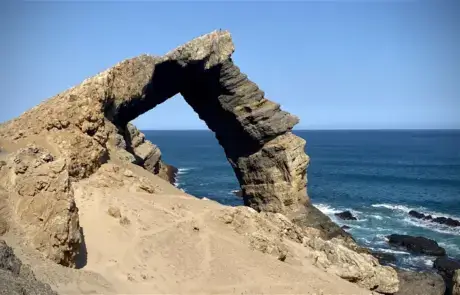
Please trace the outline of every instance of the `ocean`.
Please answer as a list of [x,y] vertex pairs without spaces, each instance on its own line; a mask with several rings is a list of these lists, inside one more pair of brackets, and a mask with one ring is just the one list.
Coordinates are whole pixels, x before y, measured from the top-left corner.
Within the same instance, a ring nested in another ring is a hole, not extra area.
[[[339,224],[350,226],[349,231],[359,244],[375,250],[394,254],[397,258],[397,265],[402,268],[419,270],[432,269],[433,257],[412,255],[402,249],[390,248],[386,240],[387,235],[395,233],[422,236],[436,240],[447,252],[449,256],[460,259],[460,228],[455,228],[413,218],[408,215],[409,210],[416,210],[422,213],[453,218],[460,221],[460,130],[408,131],[298,131],[293,132],[307,141],[306,150],[311,159],[307,172],[308,182],[308,193],[313,204]],[[165,161],[179,168],[176,186],[197,197],[206,197],[227,205],[242,205],[243,201],[233,193],[240,188],[222,149],[211,131],[202,131],[144,131],[146,138],[159,146]],[[356,221],[345,221],[335,218],[334,213],[349,210],[359,219]]]

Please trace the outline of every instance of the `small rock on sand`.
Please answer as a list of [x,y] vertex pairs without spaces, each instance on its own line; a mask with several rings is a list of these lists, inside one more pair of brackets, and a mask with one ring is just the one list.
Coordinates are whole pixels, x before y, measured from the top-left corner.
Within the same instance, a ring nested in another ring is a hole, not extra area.
[[109,206],[108,213],[109,215],[115,218],[121,218],[121,213],[119,208],[117,207],[112,207],[114,206],[110,207]]

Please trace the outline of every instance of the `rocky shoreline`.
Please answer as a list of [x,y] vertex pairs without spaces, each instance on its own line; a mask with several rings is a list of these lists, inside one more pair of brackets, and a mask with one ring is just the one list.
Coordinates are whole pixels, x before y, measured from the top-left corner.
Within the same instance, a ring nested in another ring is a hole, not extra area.
[[[397,234],[392,234],[387,237],[388,245],[397,250],[405,250],[415,255],[426,255],[436,257],[432,267],[432,271],[420,271],[420,272],[398,268],[396,264],[396,258],[393,254],[369,250],[372,255],[377,258],[382,265],[388,265],[394,267],[397,271],[400,282],[400,289],[396,294],[420,294],[433,295],[437,294],[442,295],[455,295],[460,294],[455,289],[459,283],[457,273],[460,273],[460,260],[447,256],[446,250],[442,247],[434,240],[423,237]],[[344,212],[334,213],[334,215],[343,220],[358,220],[350,211],[342,211]],[[423,214],[413,210],[408,213],[415,218],[433,220],[431,216]],[[443,217],[436,220],[454,220]],[[345,230],[351,228],[345,225],[341,227]],[[450,226],[455,226],[455,219],[454,222],[450,222]]]

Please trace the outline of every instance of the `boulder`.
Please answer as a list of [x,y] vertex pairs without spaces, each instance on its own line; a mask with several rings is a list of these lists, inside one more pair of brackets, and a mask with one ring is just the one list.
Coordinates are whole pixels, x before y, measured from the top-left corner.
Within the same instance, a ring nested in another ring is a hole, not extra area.
[[0,170],[0,178],[7,193],[0,189],[0,209],[8,218],[7,228],[14,228],[20,231],[26,243],[38,250],[46,257],[60,264],[67,266],[74,266],[76,257],[81,241],[78,211],[74,199],[74,193],[69,178],[69,168],[65,160],[57,158],[47,150],[41,147],[31,144],[7,156],[7,169]]
[[351,228],[352,227],[345,225],[344,225],[340,227],[342,228],[340,229],[347,230]]
[[10,247],[2,240],[0,240],[0,294],[5,295],[57,295],[57,293],[53,291],[49,285],[38,281],[29,266],[23,264],[15,255],[11,247]]
[[455,278],[457,281],[454,280],[454,275],[460,270],[460,261],[447,257],[439,257],[434,262],[433,266],[445,280],[447,288],[446,294],[451,295],[449,294],[454,294],[453,291],[456,283],[458,286],[458,276]]
[[417,237],[406,235],[393,234],[388,236],[389,244],[397,246],[404,247],[408,250],[414,253],[435,256],[443,256],[447,254],[444,248],[440,247],[436,241],[423,237]]
[[342,212],[333,214],[336,216],[341,219],[346,220],[356,220],[358,219],[354,216],[353,215],[350,211],[344,211]]
[[397,270],[399,282],[399,291],[393,294],[396,295],[444,295],[446,288],[443,278],[439,275],[435,273],[425,272],[417,272],[402,270]]

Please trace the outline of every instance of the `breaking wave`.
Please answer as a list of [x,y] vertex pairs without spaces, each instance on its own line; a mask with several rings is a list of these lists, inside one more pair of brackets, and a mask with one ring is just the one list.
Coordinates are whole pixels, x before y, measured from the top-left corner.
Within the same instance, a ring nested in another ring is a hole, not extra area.
[[314,206],[322,212],[327,215],[333,215],[333,214],[342,212],[342,210],[339,210],[328,205],[319,203],[321,204],[314,204]]
[[439,217],[443,217],[455,219],[459,220],[460,216],[456,216],[448,214],[432,211],[424,207],[407,207],[409,206],[394,204],[382,203],[380,204],[375,204],[371,205],[371,207],[378,208],[385,208],[390,210],[408,213],[413,210],[414,210],[427,215],[432,215],[433,218]]

